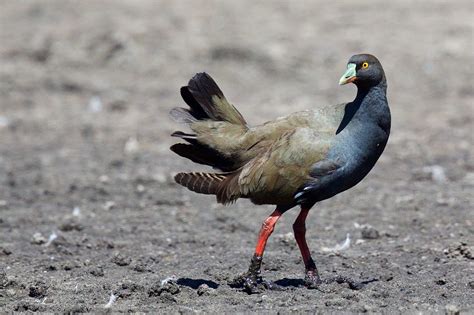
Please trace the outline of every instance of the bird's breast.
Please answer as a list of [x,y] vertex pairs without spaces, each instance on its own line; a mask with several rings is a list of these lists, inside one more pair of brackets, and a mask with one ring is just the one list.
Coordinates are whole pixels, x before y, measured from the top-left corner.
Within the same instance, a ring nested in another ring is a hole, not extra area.
[[382,153],[388,140],[388,134],[376,124],[369,124],[365,122],[362,124],[354,124],[345,128],[342,132],[337,135],[333,145],[328,154],[329,159],[338,161],[343,165],[331,178],[330,182],[326,183],[328,187],[332,187],[331,191],[331,195],[339,193],[352,187],[361,181],[371,170]]

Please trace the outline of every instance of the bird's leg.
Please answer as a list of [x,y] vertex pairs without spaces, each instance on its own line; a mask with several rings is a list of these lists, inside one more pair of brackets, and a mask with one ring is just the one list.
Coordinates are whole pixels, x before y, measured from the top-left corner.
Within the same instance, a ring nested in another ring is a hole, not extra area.
[[293,225],[294,235],[302,256],[305,266],[305,277],[304,281],[305,285],[309,288],[316,288],[321,282],[316,266],[311,256],[306,240],[306,230],[305,221],[310,209],[302,207],[300,213],[295,221]]
[[260,230],[255,252],[253,256],[248,270],[245,274],[240,277],[240,281],[243,285],[245,290],[250,293],[256,292],[257,288],[257,281],[259,277],[262,260],[263,255],[267,241],[269,237],[272,233],[277,222],[283,213],[278,208],[264,221]]

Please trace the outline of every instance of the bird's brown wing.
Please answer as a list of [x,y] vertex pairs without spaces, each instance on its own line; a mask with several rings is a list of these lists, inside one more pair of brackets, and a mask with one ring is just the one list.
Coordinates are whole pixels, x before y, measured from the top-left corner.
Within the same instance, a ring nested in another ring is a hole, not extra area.
[[217,196],[221,202],[230,202],[240,197],[246,197],[258,204],[291,204],[295,193],[304,183],[311,179],[311,171],[314,164],[324,160],[330,147],[333,136],[329,133],[322,133],[310,128],[300,127],[288,131],[279,138],[266,150],[255,157],[247,163],[232,176],[223,182]]

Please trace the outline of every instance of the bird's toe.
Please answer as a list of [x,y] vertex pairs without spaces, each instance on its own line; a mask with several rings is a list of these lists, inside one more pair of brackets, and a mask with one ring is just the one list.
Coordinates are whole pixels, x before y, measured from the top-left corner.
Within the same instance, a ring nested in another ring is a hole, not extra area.
[[243,286],[243,290],[249,294],[255,294],[261,292],[261,287],[259,286],[257,278],[251,277],[247,277],[244,279]]
[[315,289],[319,288],[322,283],[318,273],[313,271],[307,271],[304,280],[304,285],[309,289]]
[[260,293],[266,290],[271,290],[278,291],[282,290],[282,287],[278,285],[273,282],[266,280],[259,275],[257,275],[247,272],[237,277],[231,282],[231,286],[235,288],[242,288],[245,293],[252,294]]
[[248,272],[245,273],[238,276],[231,282],[231,286],[237,288],[241,288],[246,292],[250,294],[258,293],[259,291],[258,287],[259,279],[260,278],[258,275]]

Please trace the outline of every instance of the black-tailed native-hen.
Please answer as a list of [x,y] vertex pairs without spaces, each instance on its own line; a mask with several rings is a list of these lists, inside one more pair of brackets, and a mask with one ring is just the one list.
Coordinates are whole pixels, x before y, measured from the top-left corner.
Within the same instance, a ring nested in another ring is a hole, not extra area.
[[176,182],[198,193],[215,195],[219,203],[228,204],[240,198],[248,198],[255,204],[276,204],[276,209],[263,223],[248,271],[241,276],[241,283],[248,292],[256,291],[265,246],[281,214],[298,205],[302,209],[293,225],[295,239],[301,252],[306,271],[304,282],[310,288],[317,287],[321,281],[314,261],[311,256],[305,237],[305,221],[309,211],[316,202],[329,198],[356,185],[368,174],[384,150],[390,132],[391,118],[386,96],[387,83],[383,68],[377,58],[367,53],[351,56],[339,84],[354,83],[357,87],[357,95],[352,102],[294,113],[258,126],[249,126],[234,106],[228,102],[214,80],[207,73],[197,73],[181,91],[181,96],[190,108],[173,108],[170,113],[173,119],[190,127],[191,133],[177,131],[171,135],[187,141],[170,146],[173,152],[194,162],[210,166],[219,171],[206,173],[201,172],[179,173],[175,176]]

